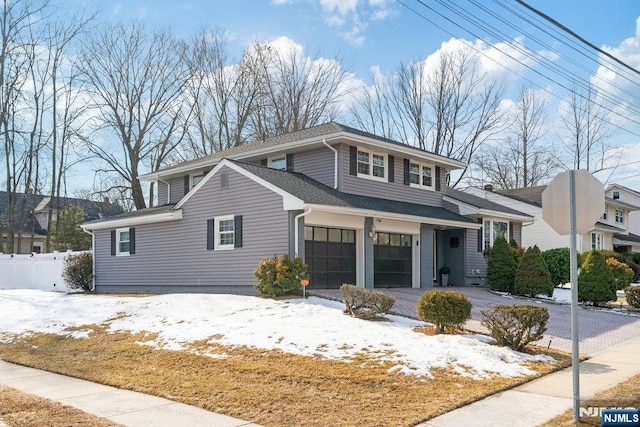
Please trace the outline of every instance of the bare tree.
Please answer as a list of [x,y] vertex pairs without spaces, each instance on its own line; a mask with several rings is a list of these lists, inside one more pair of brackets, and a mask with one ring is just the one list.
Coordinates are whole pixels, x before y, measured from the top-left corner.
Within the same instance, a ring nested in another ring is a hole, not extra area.
[[542,145],[546,130],[546,102],[531,89],[523,87],[520,91],[518,99],[511,110],[508,134],[502,144],[486,147],[476,162],[481,169],[486,180],[499,187],[506,189],[535,186],[541,184],[552,176],[557,169],[557,162],[548,148]]
[[391,88],[389,84],[389,79],[378,73],[371,73],[371,79],[374,83],[370,86],[363,83],[358,91],[354,94],[355,102],[350,108],[350,112],[354,119],[355,126],[362,129],[366,129],[373,133],[390,139],[395,137],[395,131],[398,127],[398,121],[393,113],[394,109],[392,103]]
[[[121,25],[104,25],[85,45],[81,57],[81,69],[85,86],[92,100],[92,106],[97,114],[93,136],[86,141],[90,150],[105,163],[98,172],[118,174],[129,191],[137,209],[146,208],[144,193],[138,177],[145,163],[151,173],[162,164],[169,153],[175,149],[184,134],[185,126],[175,122],[180,113],[182,99],[181,94],[189,73],[184,61],[184,44],[177,41],[169,31],[155,31],[149,35],[142,24]],[[117,138],[117,144],[111,143],[110,138]]]
[[568,137],[563,138],[564,144],[571,158],[570,162],[574,169],[584,169],[595,172],[605,169],[605,158],[610,146],[606,143],[612,133],[607,124],[607,111],[599,102],[596,91],[590,86],[586,88],[575,85],[568,99],[568,109],[565,114],[561,114],[561,118]]
[[194,38],[188,55],[188,63],[192,74],[185,87],[185,94],[187,101],[186,111],[190,116],[188,136],[189,145],[193,155],[198,157],[239,145],[249,140],[255,140],[255,133],[252,128],[250,118],[259,93],[257,64],[246,51],[238,63],[229,57],[225,34],[220,31],[203,31]]
[[252,114],[252,122],[258,139],[296,131],[334,119],[338,113],[338,105],[343,96],[351,91],[346,84],[350,74],[338,58],[332,59],[322,58],[319,52],[312,56],[304,56],[294,45],[283,52],[263,43],[255,43],[250,50],[249,54],[252,64],[258,65],[262,74],[258,75],[258,79],[261,83],[260,94],[256,109]]

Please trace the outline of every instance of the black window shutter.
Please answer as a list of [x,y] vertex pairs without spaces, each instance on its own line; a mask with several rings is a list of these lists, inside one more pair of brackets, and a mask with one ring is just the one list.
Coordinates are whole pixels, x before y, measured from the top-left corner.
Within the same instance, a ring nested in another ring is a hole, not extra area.
[[293,172],[294,170],[294,155],[292,154],[287,154],[286,157],[286,170],[290,172]]
[[266,159],[262,159],[260,163],[263,166],[268,166],[268,159],[264,158]]
[[[477,244],[477,251],[482,253],[483,249],[483,229],[482,227],[476,231],[478,232],[477,237],[478,235]],[[478,217],[477,222],[481,224],[483,223],[483,219]]]
[[357,147],[353,146],[350,146],[350,175],[356,176],[357,174]]
[[116,230],[112,230],[111,233],[111,255],[114,256],[116,255]]
[[186,194],[189,192],[190,188],[190,177],[191,176],[188,175],[184,176],[184,194]]
[[388,164],[389,162],[388,171],[388,182],[394,182],[395,166],[395,161],[394,156],[390,155],[388,155]]
[[234,237],[235,241],[234,243],[234,247],[239,248],[237,247],[242,247],[243,243],[242,222],[242,216],[237,214],[234,218]]
[[441,170],[439,166],[436,166],[435,169],[435,189],[436,191],[440,191],[441,189],[441,180],[440,173],[441,175]]
[[210,219],[208,220],[207,221],[207,249],[210,250],[214,249],[214,241],[215,237],[214,226],[214,219]]
[[404,185],[410,185],[410,160],[408,159],[404,159]]
[[509,222],[508,228],[509,226],[508,235],[508,243],[510,243],[513,238],[513,222]]
[[135,228],[130,228],[129,231],[130,245],[130,249],[129,253],[131,254],[135,254]]

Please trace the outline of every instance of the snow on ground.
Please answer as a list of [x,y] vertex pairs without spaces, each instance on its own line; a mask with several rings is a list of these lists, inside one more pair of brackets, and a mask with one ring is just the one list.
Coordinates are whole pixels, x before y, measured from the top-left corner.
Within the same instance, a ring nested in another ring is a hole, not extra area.
[[25,334],[31,331],[86,337],[87,331],[68,332],[66,328],[85,325],[108,323],[110,331],[144,331],[158,334],[157,340],[143,343],[171,350],[182,350],[194,341],[211,338],[212,342],[230,346],[246,346],[262,349],[275,349],[299,355],[318,355],[331,359],[348,360],[359,353],[366,352],[377,358],[390,361],[396,365],[391,370],[421,376],[430,376],[430,369],[451,367],[461,374],[480,379],[492,374],[508,377],[533,374],[523,363],[534,361],[553,361],[550,357],[529,355],[488,344],[486,337],[454,335],[427,336],[416,332],[412,328],[427,325],[422,322],[395,316],[388,316],[391,321],[367,321],[343,315],[343,304],[313,297],[307,299],[275,300],[236,295],[178,294],[138,297],[68,294],[30,290],[0,290],[0,343],[10,341],[12,334]]

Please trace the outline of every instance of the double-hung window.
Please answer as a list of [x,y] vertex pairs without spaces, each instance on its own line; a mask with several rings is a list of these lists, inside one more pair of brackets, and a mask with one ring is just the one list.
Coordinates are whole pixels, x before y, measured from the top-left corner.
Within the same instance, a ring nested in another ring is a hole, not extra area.
[[604,243],[603,245],[604,237],[603,233],[591,233],[591,248],[593,249],[600,250],[604,249]]
[[409,162],[409,181],[411,186],[419,187],[424,188],[433,189],[434,183],[434,178],[433,173],[434,169],[432,165],[430,165],[414,162]]
[[234,216],[226,216],[222,217],[215,218],[215,233],[216,249],[233,249],[235,240],[235,225]]
[[135,228],[120,228],[111,231],[111,256],[128,256],[135,253]]
[[357,172],[358,176],[382,180],[386,180],[386,167],[387,159],[386,155],[371,152],[360,149],[357,150]]
[[624,210],[620,209],[616,209],[615,212],[615,222],[619,224],[624,224]]
[[483,224],[483,249],[487,250],[491,248],[494,244],[495,240],[499,237],[503,237],[508,240],[509,232],[509,224],[508,222],[492,219],[484,219]]

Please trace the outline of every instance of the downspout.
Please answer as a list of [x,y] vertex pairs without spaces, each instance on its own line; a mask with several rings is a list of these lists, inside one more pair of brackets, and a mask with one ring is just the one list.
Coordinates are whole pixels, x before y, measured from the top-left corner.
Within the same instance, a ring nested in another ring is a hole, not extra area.
[[167,184],[167,203],[169,203],[171,202],[170,195],[170,189],[171,185],[169,182],[162,179],[160,177],[157,173],[156,175],[156,179],[160,182]]
[[294,219],[294,253],[295,257],[299,256],[298,255],[299,237],[299,219],[311,213],[312,209],[310,207],[306,207],[304,212],[295,216]]
[[338,151],[327,143],[325,139],[323,137],[322,143],[334,152],[334,187],[332,188],[337,189],[338,187]]
[[82,228],[83,231],[88,234],[92,236],[92,272],[93,270],[92,279],[92,284],[91,291],[95,291],[95,269],[96,265],[95,248],[95,235],[90,231],[88,231],[84,228]]

